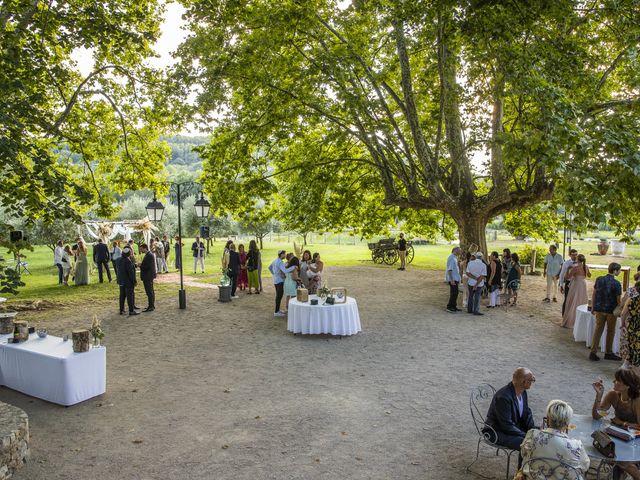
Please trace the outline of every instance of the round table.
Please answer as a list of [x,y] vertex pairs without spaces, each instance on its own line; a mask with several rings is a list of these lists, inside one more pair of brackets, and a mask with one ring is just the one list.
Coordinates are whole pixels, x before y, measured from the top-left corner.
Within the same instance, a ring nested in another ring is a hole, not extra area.
[[[590,347],[592,342],[593,333],[595,329],[595,316],[588,310],[588,306],[585,304],[577,307],[576,312],[576,317],[573,329],[574,341],[585,342],[587,347]],[[613,353],[619,353],[620,349],[621,318],[617,318],[616,329],[613,345]],[[606,336],[607,328],[605,324],[605,328],[601,337],[600,345],[600,349],[603,353],[606,348]]]
[[[318,305],[311,305],[310,302],[300,302],[295,299],[289,300],[288,317],[288,324],[287,328],[290,332],[306,334],[327,334],[345,336],[356,334],[361,331],[361,326],[357,304],[356,300],[351,297],[347,297],[346,303],[340,303],[332,305],[322,305],[320,300]],[[317,299],[316,295],[310,295],[309,299]]]
[[611,422],[608,420],[594,420],[591,415],[573,415],[571,422],[576,425],[575,429],[569,432],[569,437],[581,440],[589,457],[601,461],[601,463],[598,467],[592,466],[597,472],[597,478],[600,478],[601,471],[604,467],[603,460],[610,464],[614,462],[640,462],[640,438],[629,441],[625,441],[612,436],[611,437],[615,445],[616,459],[609,459],[600,454],[593,446],[593,441],[591,434],[596,430],[604,429]]

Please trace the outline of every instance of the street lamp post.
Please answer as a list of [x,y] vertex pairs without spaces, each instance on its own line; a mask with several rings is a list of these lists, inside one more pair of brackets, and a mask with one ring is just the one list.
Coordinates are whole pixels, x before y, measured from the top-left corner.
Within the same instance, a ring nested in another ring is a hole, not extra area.
[[[166,182],[171,188],[175,188],[177,197],[178,217],[178,233],[180,245],[179,252],[180,289],[179,290],[179,309],[186,309],[186,293],[184,289],[183,274],[183,257],[181,221],[181,187],[186,185],[193,186],[200,185],[196,182],[188,181],[186,182]],[[149,219],[154,222],[160,222],[164,212],[164,206],[156,198],[154,193],[154,200],[148,204],[146,208]],[[194,206],[196,211],[196,215],[201,219],[207,218],[210,208],[210,204],[204,197],[201,189],[200,199],[196,201]]]

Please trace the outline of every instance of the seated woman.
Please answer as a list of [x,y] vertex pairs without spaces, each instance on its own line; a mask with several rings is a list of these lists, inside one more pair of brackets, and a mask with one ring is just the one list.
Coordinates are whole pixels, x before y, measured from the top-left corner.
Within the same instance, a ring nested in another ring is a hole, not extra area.
[[528,431],[521,445],[521,452],[523,464],[522,473],[525,479],[550,478],[544,476],[542,470],[551,466],[550,461],[525,463],[529,460],[539,458],[559,460],[579,470],[580,475],[576,476],[573,471],[559,464],[555,470],[553,478],[563,479],[582,480],[591,463],[581,441],[577,439],[569,438],[568,429],[573,412],[572,408],[565,402],[560,400],[551,400],[547,406],[546,413],[548,428],[540,430],[532,429]]
[[[613,389],[604,394],[604,387],[602,378],[592,384],[596,394],[592,409],[592,417],[597,420],[602,416],[600,412],[608,411],[613,406],[615,415],[611,423],[625,428],[632,427],[630,428],[640,429],[639,421],[640,417],[640,381],[636,375],[630,370],[621,368],[616,371],[614,375]],[[616,478],[616,470],[623,470],[635,480],[640,480],[640,470],[635,464],[627,463],[617,463],[614,472],[614,478]]]

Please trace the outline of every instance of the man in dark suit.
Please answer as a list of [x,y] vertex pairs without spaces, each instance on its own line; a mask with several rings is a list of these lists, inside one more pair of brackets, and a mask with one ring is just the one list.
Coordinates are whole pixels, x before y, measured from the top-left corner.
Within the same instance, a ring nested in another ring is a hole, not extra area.
[[230,277],[231,281],[231,298],[240,298],[236,296],[237,283],[240,272],[241,263],[239,255],[236,251],[235,245],[232,242],[229,246],[229,262],[228,267],[229,271],[228,273]]
[[491,441],[501,446],[520,451],[520,446],[528,430],[534,427],[534,422],[531,410],[528,405],[527,391],[536,380],[533,374],[528,368],[520,367],[514,371],[511,383],[497,391],[492,400],[485,423],[489,428],[485,427],[482,433],[489,434]]
[[103,266],[106,270],[107,276],[110,283],[112,280],[109,265],[110,255],[109,250],[107,245],[103,243],[102,239],[98,239],[98,243],[94,245],[93,254],[93,259],[94,263],[98,265],[99,281],[101,283],[103,283]]
[[194,260],[194,273],[195,275],[198,263],[202,264],[201,265],[201,270],[204,274],[204,256],[205,248],[204,244],[197,236],[192,244],[192,249]]
[[141,264],[140,265],[140,274],[145,290],[145,292],[148,298],[148,306],[142,311],[147,312],[155,310],[155,296],[153,282],[156,275],[156,264],[154,255],[149,250],[147,244],[143,243],[140,247],[140,251],[144,256]]
[[116,277],[120,290],[119,304],[120,308],[120,314],[125,315],[124,304],[126,299],[129,311],[129,315],[136,315],[140,314],[135,309],[134,288],[137,283],[135,271],[135,267],[131,260],[131,251],[128,247],[124,247],[121,257],[117,259]]

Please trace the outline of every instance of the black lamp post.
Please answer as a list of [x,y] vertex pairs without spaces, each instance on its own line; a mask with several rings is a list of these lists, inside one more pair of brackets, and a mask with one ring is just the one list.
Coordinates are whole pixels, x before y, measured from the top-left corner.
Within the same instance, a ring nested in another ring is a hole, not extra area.
[[[187,185],[192,186],[199,185],[195,182],[188,181],[179,183],[167,182],[171,188],[175,188],[177,196],[178,216],[178,230],[179,242],[182,243],[181,218],[181,187]],[[157,200],[154,193],[154,199],[146,207],[147,214],[150,220],[154,222],[160,222],[164,212],[164,207],[162,203]],[[180,259],[179,263],[180,279],[179,302],[179,309],[186,309],[186,293],[184,289],[183,276],[183,263],[182,259],[183,247],[180,243],[179,255]],[[200,199],[196,201],[194,205],[197,217],[201,219],[207,218],[210,208],[210,204],[204,197],[202,191]]]

